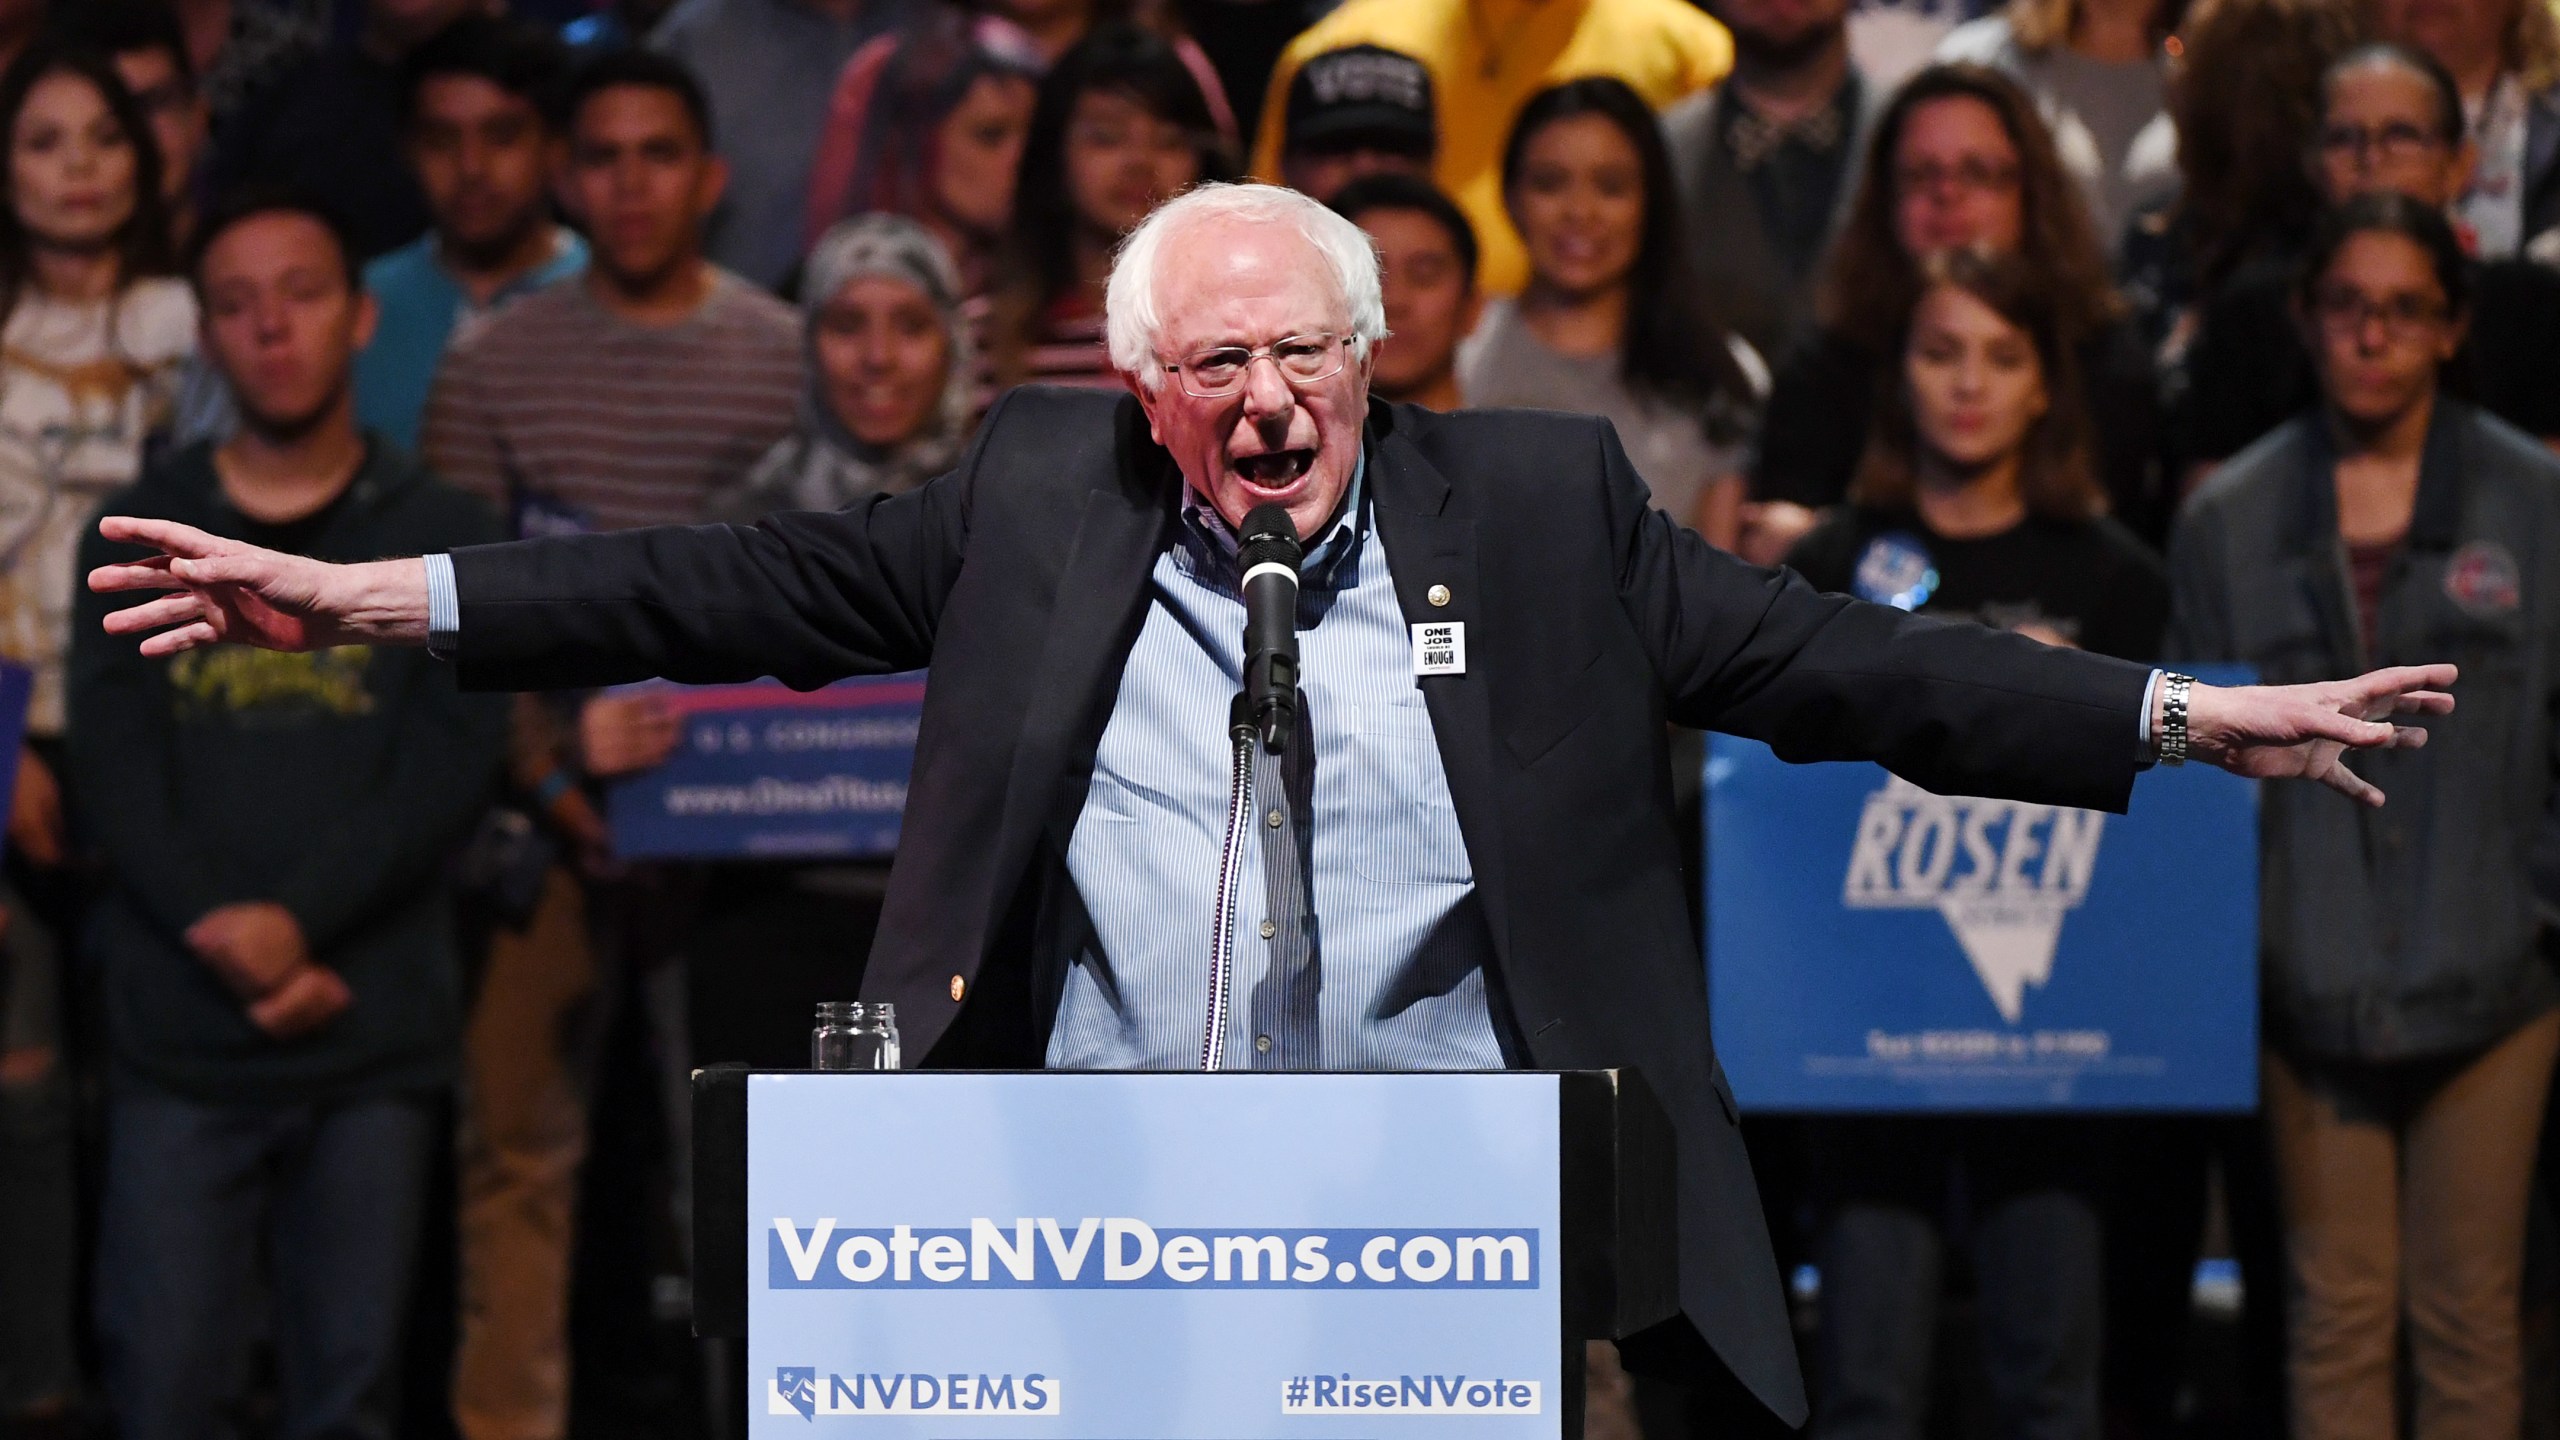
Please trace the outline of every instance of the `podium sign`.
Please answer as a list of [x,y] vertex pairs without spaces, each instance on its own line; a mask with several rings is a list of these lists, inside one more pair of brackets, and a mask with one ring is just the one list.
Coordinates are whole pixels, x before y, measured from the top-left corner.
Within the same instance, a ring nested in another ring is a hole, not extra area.
[[662,694],[681,722],[683,737],[666,764],[614,784],[608,796],[608,817],[617,854],[624,858],[864,858],[890,855],[896,847],[922,709],[923,674],[852,679],[803,693],[771,680],[738,685],[689,687],[650,681],[627,692]]
[[1339,1075],[889,1073],[746,1076],[746,1323],[751,1436],[945,1437],[1173,1440],[1204,1436],[1558,1436],[1563,1339],[1559,1177],[1559,1077],[1553,1074]]
[[1707,769],[1707,949],[1715,1045],[1742,1106],[1781,1111],[2249,1110],[2256,1103],[2257,824],[2252,783],[2206,766],[2148,770],[2137,781],[2128,815],[1933,795],[1868,764],[1787,765],[1758,742],[1713,735]]

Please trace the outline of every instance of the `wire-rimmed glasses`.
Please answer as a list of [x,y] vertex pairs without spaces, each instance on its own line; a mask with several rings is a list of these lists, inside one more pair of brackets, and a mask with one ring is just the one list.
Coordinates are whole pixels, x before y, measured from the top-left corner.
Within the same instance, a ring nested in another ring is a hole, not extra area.
[[1255,360],[1269,357],[1288,382],[1302,387],[1337,375],[1345,366],[1353,338],[1333,332],[1316,332],[1285,337],[1262,347],[1220,346],[1199,349],[1176,361],[1163,362],[1168,370],[1176,372],[1184,392],[1197,398],[1225,398],[1241,389]]

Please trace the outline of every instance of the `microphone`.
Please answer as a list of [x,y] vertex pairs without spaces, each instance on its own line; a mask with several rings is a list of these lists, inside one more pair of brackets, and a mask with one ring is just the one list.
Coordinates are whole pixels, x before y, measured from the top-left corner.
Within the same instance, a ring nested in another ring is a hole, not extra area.
[[1235,720],[1239,733],[1248,728],[1259,736],[1267,753],[1281,754],[1294,727],[1299,661],[1295,619],[1302,548],[1294,523],[1280,504],[1266,503],[1249,512],[1241,529],[1239,555],[1246,620],[1244,634],[1244,690]]

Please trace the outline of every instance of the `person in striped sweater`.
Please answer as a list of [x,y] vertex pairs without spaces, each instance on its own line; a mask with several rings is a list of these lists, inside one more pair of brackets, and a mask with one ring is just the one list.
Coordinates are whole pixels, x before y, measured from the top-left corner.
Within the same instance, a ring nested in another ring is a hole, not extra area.
[[[593,58],[569,86],[566,197],[591,238],[590,269],[517,300],[446,354],[429,399],[422,449],[437,475],[498,505],[518,536],[600,531],[705,519],[710,501],[792,431],[805,381],[799,317],[791,307],[704,258],[703,228],[726,183],[702,90],[677,60],[631,49]],[[467,1031],[461,1230],[463,1316],[453,1395],[457,1427],[466,1438],[563,1434],[567,1401],[566,1297],[574,1205],[602,1017],[633,972],[661,960],[679,917],[643,911],[680,887],[625,875],[613,861],[592,782],[657,765],[675,744],[676,724],[662,706],[631,696],[595,695],[567,701],[520,699],[513,781],[570,857],[551,869],[527,923],[494,936],[480,1000]]]

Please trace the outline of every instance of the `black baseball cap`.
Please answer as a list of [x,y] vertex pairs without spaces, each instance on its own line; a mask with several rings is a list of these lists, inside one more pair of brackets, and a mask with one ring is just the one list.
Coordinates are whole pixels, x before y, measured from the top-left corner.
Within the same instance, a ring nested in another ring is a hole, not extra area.
[[1290,86],[1284,131],[1284,151],[1333,151],[1372,148],[1428,159],[1436,153],[1438,140],[1432,81],[1421,60],[1383,47],[1363,44],[1330,51],[1312,57],[1300,67]]

